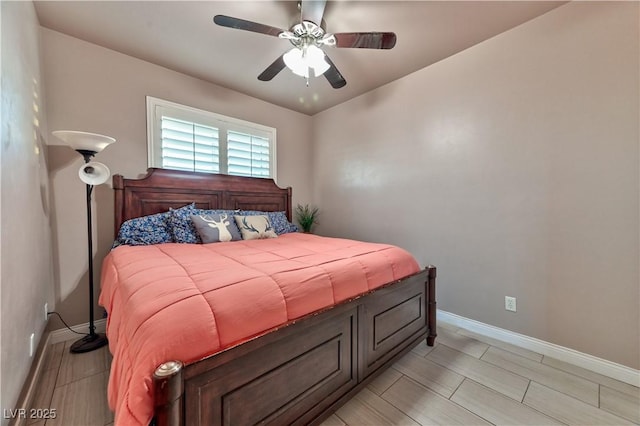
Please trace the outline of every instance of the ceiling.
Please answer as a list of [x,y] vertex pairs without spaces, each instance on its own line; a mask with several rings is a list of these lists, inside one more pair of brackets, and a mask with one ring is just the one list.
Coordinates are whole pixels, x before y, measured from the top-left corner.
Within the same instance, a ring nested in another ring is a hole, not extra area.
[[334,90],[324,77],[310,79],[308,88],[304,79],[285,69],[268,82],[258,81],[257,76],[280,55],[292,47],[289,41],[261,34],[217,26],[213,22],[213,15],[223,14],[288,30],[300,17],[296,1],[239,1],[35,1],[36,12],[42,26],[263,100],[287,108],[312,115],[425,67],[547,12],[566,2],[535,1],[328,1],[324,16],[326,32],[393,31],[397,36],[397,45],[391,50],[324,48],[328,55],[347,81],[347,86]]

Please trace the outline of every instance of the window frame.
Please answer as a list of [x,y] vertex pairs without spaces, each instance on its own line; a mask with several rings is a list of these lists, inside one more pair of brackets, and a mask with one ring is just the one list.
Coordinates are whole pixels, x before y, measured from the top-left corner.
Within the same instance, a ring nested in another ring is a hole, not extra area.
[[[148,167],[162,168],[162,160],[161,121],[162,113],[166,111],[168,115],[174,118],[217,128],[219,137],[218,143],[219,155],[219,174],[228,175],[227,136],[229,131],[245,133],[269,139],[269,176],[252,176],[258,178],[276,179],[277,174],[276,155],[276,129],[271,127],[231,117],[157,98],[146,95],[147,138]],[[250,176],[234,174],[231,176]]]

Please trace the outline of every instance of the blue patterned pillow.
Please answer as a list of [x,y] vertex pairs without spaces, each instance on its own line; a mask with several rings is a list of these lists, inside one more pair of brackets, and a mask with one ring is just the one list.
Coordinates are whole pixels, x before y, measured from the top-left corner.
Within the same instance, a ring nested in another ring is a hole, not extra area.
[[221,210],[223,209],[212,210],[197,209],[193,205],[191,209],[185,209],[171,210],[170,222],[172,231],[173,241],[177,243],[203,243],[191,218],[192,215],[211,215],[228,214],[231,218],[236,211],[232,210]]
[[263,215],[267,215],[271,224],[275,231],[277,235],[281,235],[287,233],[298,232],[298,227],[294,224],[288,221],[285,211],[273,212],[251,211],[246,211],[242,210],[239,214],[247,216]]
[[121,225],[114,247],[118,245],[145,245],[167,243],[172,242],[172,235],[169,221],[170,217],[170,212],[165,212],[152,215],[131,219],[126,221]]

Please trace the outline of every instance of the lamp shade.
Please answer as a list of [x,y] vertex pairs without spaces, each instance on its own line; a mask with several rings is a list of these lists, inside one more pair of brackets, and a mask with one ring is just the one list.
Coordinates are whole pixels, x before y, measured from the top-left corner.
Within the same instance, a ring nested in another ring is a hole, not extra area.
[[299,48],[295,47],[283,55],[283,59],[287,67],[294,73],[302,77],[308,77],[308,67],[303,59],[302,50]]
[[81,166],[78,173],[80,178],[85,184],[92,185],[99,185],[105,183],[108,179],[110,175],[110,171],[108,167],[104,164],[99,162],[91,161]]
[[310,45],[307,49],[306,54],[306,60],[309,67],[313,68],[315,76],[317,77],[321,75],[328,70],[330,66],[326,61],[324,52],[320,49],[314,45]]
[[328,70],[330,66],[325,59],[325,55],[323,51],[314,45],[308,45],[310,46],[295,47],[283,55],[283,59],[286,65],[293,73],[303,77],[308,78],[310,68],[314,70],[314,75],[317,77],[321,75]]
[[114,138],[100,134],[78,131],[58,130],[60,131],[53,131],[52,134],[67,144],[68,146],[77,151],[84,151],[99,152],[116,141]]

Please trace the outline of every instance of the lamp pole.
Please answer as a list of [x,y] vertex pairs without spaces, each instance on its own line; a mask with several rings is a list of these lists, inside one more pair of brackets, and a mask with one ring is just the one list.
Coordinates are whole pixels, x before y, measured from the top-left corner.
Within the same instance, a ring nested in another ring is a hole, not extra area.
[[[92,236],[93,232],[92,227],[92,197],[93,185],[86,183],[86,190],[87,229],[88,241],[88,262],[89,284],[89,334],[73,343],[69,350],[74,353],[82,353],[91,351],[100,348],[108,343],[106,336],[102,334],[95,333],[94,312],[94,280],[93,257]],[[95,151],[81,150],[77,151],[83,155],[86,165],[96,153]],[[84,172],[89,174],[93,172],[93,167],[89,166],[85,166]]]
[[79,177],[86,185],[87,231],[89,290],[89,333],[71,345],[70,351],[74,353],[88,352],[100,348],[108,343],[107,339],[105,334],[95,332],[94,313],[94,281],[92,235],[92,202],[91,197],[94,186],[105,183],[111,173],[107,166],[98,162],[92,162],[92,158],[106,147],[115,142],[115,138],[99,134],[80,131],[64,130],[52,131],[52,134],[83,156],[85,164],[79,169]]

